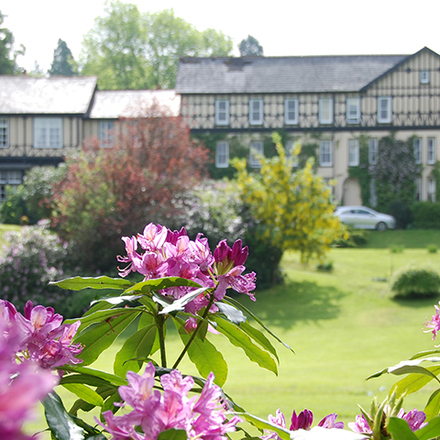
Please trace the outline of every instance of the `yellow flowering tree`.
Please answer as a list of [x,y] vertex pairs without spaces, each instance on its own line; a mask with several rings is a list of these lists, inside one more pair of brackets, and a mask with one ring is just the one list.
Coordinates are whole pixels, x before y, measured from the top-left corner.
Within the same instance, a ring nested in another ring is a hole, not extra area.
[[331,190],[322,178],[313,173],[313,158],[309,159],[304,168],[297,170],[293,167],[293,161],[300,151],[300,147],[296,146],[294,151],[287,155],[281,142],[281,138],[276,132],[272,137],[279,155],[270,158],[259,157],[261,169],[259,174],[248,173],[245,159],[233,159],[233,165],[238,171],[237,182],[238,190],[244,204],[248,206],[252,215],[261,226],[260,238],[264,241],[279,248],[283,251],[290,250],[300,251],[301,261],[306,262],[313,258],[323,260],[332,243],[346,234],[344,226],[340,223],[339,219],[333,216],[334,207],[330,197]]

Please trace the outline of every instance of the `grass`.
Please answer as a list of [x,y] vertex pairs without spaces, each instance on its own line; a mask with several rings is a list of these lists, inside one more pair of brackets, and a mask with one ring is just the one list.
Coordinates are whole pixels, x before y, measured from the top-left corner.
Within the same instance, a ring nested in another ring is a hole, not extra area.
[[19,231],[21,228],[21,226],[16,225],[12,225],[0,224],[0,249],[5,243],[5,241],[3,237],[5,232],[12,231]]
[[[389,280],[393,273],[409,264],[440,268],[440,253],[428,253],[427,244],[440,244],[440,231],[388,231],[384,233],[372,232],[370,242],[364,249],[333,249],[328,257],[333,263],[333,272],[318,272],[315,265],[303,266],[296,254],[288,253],[284,256],[282,264],[287,276],[286,284],[269,290],[257,292],[257,300],[254,304],[246,297],[241,300],[288,344],[294,349],[295,354],[276,343],[280,361],[278,377],[250,362],[241,350],[232,346],[220,335],[209,335],[210,340],[223,352],[229,366],[228,379],[224,388],[237,402],[253,414],[265,418],[280,408],[289,418],[293,409],[300,411],[305,408],[312,410],[317,421],[335,411],[343,422],[352,421],[359,412],[358,405],[368,409],[373,396],[384,399],[391,385],[399,379],[391,375],[366,381],[367,376],[410,357],[415,352],[433,348],[432,336],[422,332],[423,322],[434,313],[434,305],[440,298],[428,300],[392,300],[388,282],[374,280]],[[433,388],[408,396],[404,406],[407,410],[424,407]],[[112,357],[122,342],[118,342],[97,362],[96,367],[111,371]],[[182,346],[175,332],[169,331],[168,343],[171,361],[176,358]],[[186,360],[181,366],[182,371],[196,373],[191,364]],[[389,249],[392,245],[404,246],[404,252],[392,254]],[[73,400],[66,391],[60,390],[69,407]],[[30,427],[43,426],[44,421]]]

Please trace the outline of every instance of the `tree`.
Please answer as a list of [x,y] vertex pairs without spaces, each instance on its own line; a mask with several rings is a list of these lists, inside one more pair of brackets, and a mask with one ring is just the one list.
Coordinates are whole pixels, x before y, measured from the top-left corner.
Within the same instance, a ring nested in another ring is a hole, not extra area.
[[108,4],[105,10],[106,15],[95,20],[95,26],[85,37],[81,56],[82,74],[98,75],[100,89],[111,89],[174,88],[179,58],[186,56],[225,56],[230,54],[233,48],[232,40],[220,32],[210,29],[200,32],[184,20],[175,16],[172,9],[152,14],[141,14],[136,6],[116,0]]
[[54,51],[54,55],[50,70],[48,72],[50,76],[73,76],[77,74],[77,67],[71,51],[64,40],[60,39],[59,38],[57,47]]
[[75,263],[89,270],[107,270],[116,268],[115,256],[123,251],[122,235],[131,235],[133,231],[142,230],[146,223],[153,221],[170,224],[179,208],[176,204],[180,193],[187,191],[202,178],[207,157],[206,149],[190,139],[189,129],[181,117],[170,117],[157,104],[140,109],[140,118],[120,120],[119,129],[114,132],[114,147],[102,148],[96,138],[88,140],[81,150],[66,158],[67,170],[66,176],[55,189],[54,204],[57,213],[53,221],[63,238],[69,241],[77,259]]
[[[24,54],[25,50],[24,46],[22,44],[19,51],[13,51],[14,41],[15,41],[12,33],[9,29],[0,27],[0,74],[6,75],[10,75],[16,73],[18,69],[16,62],[16,57],[21,54]],[[2,25],[4,20],[4,15],[0,12],[0,26]]]
[[263,47],[259,44],[258,40],[253,37],[249,35],[248,36],[247,38],[242,40],[239,45],[240,56],[244,57],[245,56],[264,56]]
[[330,189],[322,178],[313,174],[313,158],[307,161],[305,168],[295,171],[292,167],[292,159],[287,158],[284,148],[281,143],[281,138],[278,134],[274,134],[274,140],[278,155],[271,158],[260,157],[261,167],[261,174],[250,174],[246,168],[246,161],[242,159],[232,162],[238,171],[237,182],[237,189],[244,203],[249,207],[250,213],[260,226],[258,231],[259,239],[283,251],[291,250],[300,251],[302,261],[307,261],[313,258],[322,259],[334,241],[344,235],[345,229],[337,218],[333,215],[334,206],[330,199]]

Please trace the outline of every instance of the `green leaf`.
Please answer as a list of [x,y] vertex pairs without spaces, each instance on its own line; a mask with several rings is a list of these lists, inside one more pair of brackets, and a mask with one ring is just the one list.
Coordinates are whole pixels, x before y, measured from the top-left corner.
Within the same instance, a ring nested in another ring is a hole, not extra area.
[[[424,375],[418,374],[411,374],[403,379],[395,383],[390,391],[390,395],[395,391],[398,397],[404,394],[410,394],[415,392],[421,389],[433,379],[431,376]],[[440,374],[440,367],[430,367],[427,369],[435,375]]]
[[159,314],[170,314],[171,312],[184,310],[185,305],[192,301],[193,300],[198,296],[207,290],[209,288],[203,287],[191,292],[178,299],[173,301],[172,304],[168,305],[161,310]]
[[112,384],[105,380],[101,378],[89,375],[83,374],[70,374],[62,377],[60,381],[60,385],[69,384],[78,384],[78,383],[97,387],[98,386],[108,386]]
[[279,363],[279,359],[276,350],[271,343],[261,331],[252,326],[247,322],[243,322],[238,326],[250,336],[264,348],[268,351],[274,355]]
[[142,312],[136,309],[119,309],[120,314],[104,321],[93,325],[89,327],[77,337],[75,338],[75,342],[82,344],[84,348],[78,357],[82,359],[85,365],[89,365],[95,361],[103,351],[110,347],[119,334]]
[[428,402],[424,410],[425,413],[428,420],[432,419],[434,417],[439,415],[440,411],[440,389],[438,389],[432,393],[428,400]]
[[[212,371],[216,377],[214,381],[218,386],[222,387],[226,381],[228,370],[228,368],[222,354],[217,350],[213,344],[209,342],[206,338],[203,340],[198,337],[196,337],[188,348],[188,355],[190,359],[195,365],[201,376],[206,378]],[[185,345],[189,342],[190,336],[184,328],[184,322],[177,318],[173,317],[173,319],[179,332],[180,337]]]
[[262,430],[264,429],[272,431],[277,433],[279,437],[283,440],[290,440],[290,431],[277,425],[273,424],[270,422],[245,412],[243,413],[237,413],[237,415],[243,418],[250,423],[258,428]]
[[78,383],[64,383],[63,386],[68,390],[74,394],[81,399],[95,406],[102,407],[104,402],[102,397],[97,393],[85,385]]
[[215,305],[219,308],[219,312],[224,314],[228,320],[229,319],[232,323],[239,324],[246,321],[246,317],[242,312],[242,311],[237,309],[237,308],[232,306],[232,305],[221,302],[215,302]]
[[120,304],[124,302],[132,302],[136,300],[139,300],[139,295],[122,295],[120,296],[108,296],[95,300],[91,302],[91,305],[93,305],[100,302],[107,302],[107,303],[112,305],[116,305]]
[[429,356],[433,354],[438,354],[440,353],[440,349],[434,349],[432,350],[423,351],[418,353],[417,353],[410,358],[410,360],[417,359],[422,357]]
[[44,400],[43,402],[46,420],[53,437],[57,440],[81,440],[85,439],[85,434],[83,429],[76,424],[72,416],[67,413],[59,396],[55,392],[51,392]]
[[115,374],[124,377],[129,370],[133,371],[137,373],[142,366],[134,359],[139,357],[146,358],[149,356],[155,340],[157,328],[154,324],[147,327],[145,327],[135,333],[126,340],[121,349],[116,355],[113,368]]
[[263,321],[255,315],[248,309],[238,301],[230,297],[226,296],[223,300],[225,302],[234,305],[245,312],[246,314],[250,316],[264,329],[275,339],[280,343],[286,347],[288,349],[294,353],[293,349],[288,345],[285,343],[263,323]]
[[123,385],[127,385],[127,381],[125,379],[115,375],[88,367],[82,366],[71,366],[67,365],[62,367],[63,371],[67,371],[82,374],[95,377],[100,378],[113,385],[118,386]]
[[[100,323],[114,317],[132,313],[135,311],[143,310],[140,308],[110,308],[112,309],[100,310],[83,317],[75,319],[69,319],[64,321],[65,324],[72,324],[78,320],[82,323],[79,328],[78,333],[84,330],[92,324],[96,323]],[[79,336],[77,333],[77,337]]]
[[419,440],[427,440],[435,438],[440,436],[440,415],[429,420],[428,424],[426,426],[415,432]]
[[153,291],[161,290],[166,288],[178,286],[182,286],[201,287],[199,284],[187,279],[178,277],[166,277],[144,281],[137,283],[126,289],[125,293],[131,293],[136,292],[144,294],[149,293]]
[[413,433],[408,424],[405,420],[395,417],[390,417],[387,428],[387,430],[392,436],[392,440],[418,440],[418,437]]
[[172,428],[162,432],[157,436],[157,440],[187,440],[187,434],[185,430]]
[[59,286],[62,289],[78,291],[88,288],[95,289],[108,289],[125,290],[129,288],[134,284],[126,279],[120,278],[111,278],[106,276],[96,277],[81,277],[77,276],[77,277],[68,278],[60,281],[53,281],[48,284]]
[[277,375],[277,366],[273,358],[269,355],[267,351],[264,351],[252,342],[248,335],[236,325],[217,316],[212,316],[213,321],[217,323],[216,329],[227,337],[233,345],[243,349],[245,353],[251,361],[256,362],[261,367],[273,372]]

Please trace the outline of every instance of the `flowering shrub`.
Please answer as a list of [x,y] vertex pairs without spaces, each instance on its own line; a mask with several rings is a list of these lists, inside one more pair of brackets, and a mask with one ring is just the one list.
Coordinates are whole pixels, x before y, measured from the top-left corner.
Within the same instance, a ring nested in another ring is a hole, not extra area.
[[[189,439],[226,440],[242,421],[250,422],[261,431],[260,440],[338,439],[359,440],[427,440],[440,436],[440,402],[437,389],[430,398],[424,412],[415,409],[406,413],[402,408],[405,394],[418,390],[437,377],[440,370],[421,366],[421,362],[437,362],[440,358],[431,356],[439,349],[416,354],[409,360],[374,374],[371,378],[387,373],[407,376],[395,384],[388,398],[379,405],[373,400],[370,411],[361,410],[355,421],[348,424],[352,431],[346,430],[334,412],[313,426],[313,413],[306,409],[297,414],[294,410],[288,429],[283,412],[278,410],[266,420],[254,416],[238,406],[221,388],[227,377],[227,365],[222,355],[206,337],[207,331],[223,333],[233,345],[242,348],[250,360],[276,374],[278,354],[266,334],[278,341],[283,342],[240,302],[228,296],[229,288],[254,299],[255,273],[246,273],[247,248],[238,239],[231,247],[222,239],[212,253],[202,235],[190,240],[184,229],[174,232],[160,225],[148,224],[140,235],[123,238],[127,255],[118,257],[121,277],[71,278],[55,282],[59,287],[78,290],[88,287],[94,289],[112,289],[114,293],[99,300],[79,320],[65,320],[51,308],[27,303],[22,316],[9,301],[0,300],[0,435],[2,439],[29,439],[20,429],[37,399],[42,399],[49,428],[55,440],[91,439],[105,440],[107,434],[114,440],[182,440]],[[128,337],[115,357],[112,374],[89,367],[136,318],[139,329]],[[184,347],[170,369],[165,343],[168,324],[176,326]],[[57,382],[78,397],[68,413],[60,398],[51,390]],[[195,365],[201,376],[183,375],[177,368],[186,354]],[[78,417],[78,411],[89,411],[96,406],[101,411],[95,428]],[[436,305],[436,314],[425,325],[435,338],[440,328],[440,307]],[[132,271],[142,275],[143,280],[136,283],[126,278]],[[159,352],[160,364],[150,360],[155,351]],[[245,439],[252,437],[240,427]]]

